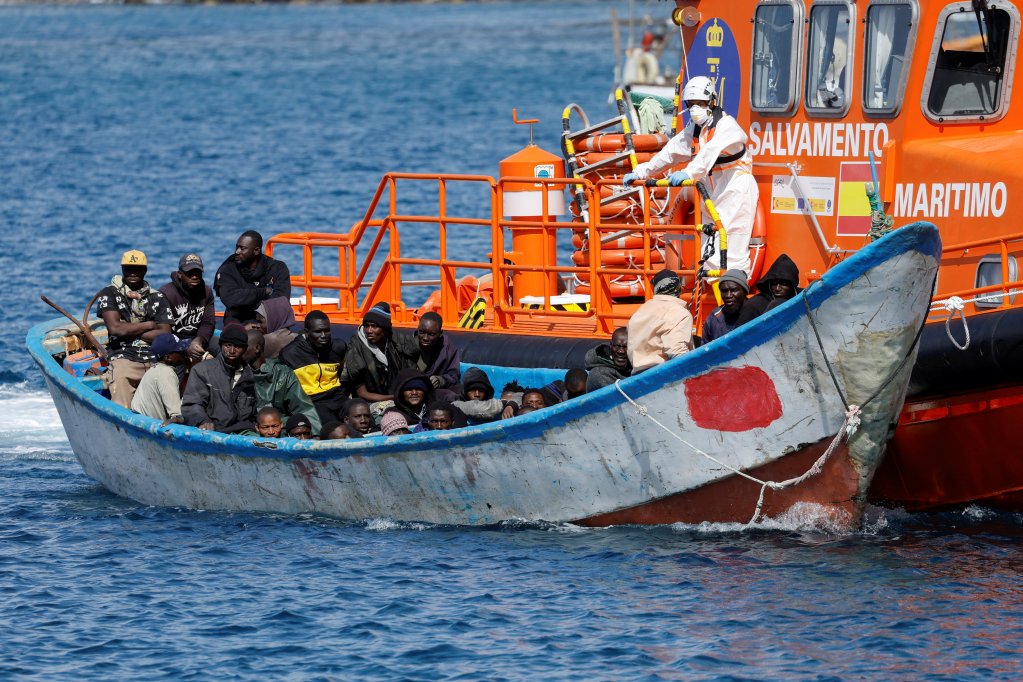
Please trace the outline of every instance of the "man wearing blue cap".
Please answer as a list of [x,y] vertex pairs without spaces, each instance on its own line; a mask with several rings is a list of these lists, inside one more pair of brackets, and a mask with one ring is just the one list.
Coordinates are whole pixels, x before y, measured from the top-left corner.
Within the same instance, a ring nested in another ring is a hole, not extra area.
[[132,399],[131,409],[143,415],[163,420],[162,427],[172,423],[183,423],[182,412],[182,405],[179,379],[175,367],[186,362],[185,351],[189,348],[189,339],[182,339],[171,333],[165,333],[156,337],[151,344],[151,350],[157,361],[142,377]]

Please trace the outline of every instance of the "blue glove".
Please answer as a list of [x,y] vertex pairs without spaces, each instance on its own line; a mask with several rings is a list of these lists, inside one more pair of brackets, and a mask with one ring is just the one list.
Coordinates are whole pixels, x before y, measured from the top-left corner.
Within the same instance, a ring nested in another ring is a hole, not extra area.
[[676,171],[669,174],[667,178],[670,186],[677,187],[682,186],[685,181],[690,180],[690,176],[684,171]]
[[627,187],[632,185],[632,183],[639,179],[637,173],[628,173],[623,177],[622,181],[623,185]]

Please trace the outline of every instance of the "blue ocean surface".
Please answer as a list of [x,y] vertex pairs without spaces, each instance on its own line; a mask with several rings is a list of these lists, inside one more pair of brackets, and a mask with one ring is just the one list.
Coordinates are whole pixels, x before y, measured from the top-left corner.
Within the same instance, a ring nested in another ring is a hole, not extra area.
[[[116,272],[120,252],[139,247],[150,256],[150,279],[161,284],[185,251],[197,250],[212,269],[229,254],[241,230],[343,232],[362,217],[384,171],[497,174],[497,162],[525,145],[529,132],[511,123],[511,109],[539,119],[536,141],[556,154],[562,107],[576,101],[597,121],[607,116],[613,64],[609,11],[627,6],[589,2],[511,3],[229,7],[0,6],[0,421],[0,680],[524,680],[909,680],[1020,679],[1023,675],[1023,517],[979,508],[933,515],[872,508],[862,530],[840,534],[813,517],[792,516],[753,530],[737,526],[583,529],[567,525],[517,524],[471,529],[400,523],[151,508],[112,495],[81,472],[23,341],[28,327],[56,315],[38,299],[44,293],[80,316],[90,296]],[[483,211],[467,197],[451,199],[463,216]],[[412,192],[409,211],[428,211],[430,197]],[[468,235],[460,245],[485,250],[489,237]],[[667,15],[667,3],[647,3],[648,11]]]

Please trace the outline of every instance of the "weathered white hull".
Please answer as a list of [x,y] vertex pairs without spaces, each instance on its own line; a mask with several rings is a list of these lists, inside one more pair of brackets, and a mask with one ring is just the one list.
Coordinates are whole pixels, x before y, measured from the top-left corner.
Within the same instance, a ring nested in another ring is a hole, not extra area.
[[934,227],[918,225],[904,228],[849,258],[806,292],[820,337],[818,342],[800,297],[715,343],[620,383],[623,392],[647,409],[645,416],[614,386],[514,420],[453,431],[387,438],[320,442],[264,439],[217,434],[177,425],[161,430],[157,421],[136,415],[107,401],[61,370],[42,343],[48,325],[33,328],[27,343],[41,367],[73,449],[87,474],[115,493],[147,504],[206,509],[312,512],[345,519],[378,518],[475,525],[514,519],[599,523],[749,520],[761,488],[697,453],[697,449],[740,471],[759,469],[785,477],[805,470],[842,427],[846,409],[828,369],[826,357],[849,404],[863,405],[862,425],[816,477],[781,493],[769,493],[763,512],[774,515],[801,501],[831,506],[854,523],[905,393],[919,329],[927,310],[940,247]]

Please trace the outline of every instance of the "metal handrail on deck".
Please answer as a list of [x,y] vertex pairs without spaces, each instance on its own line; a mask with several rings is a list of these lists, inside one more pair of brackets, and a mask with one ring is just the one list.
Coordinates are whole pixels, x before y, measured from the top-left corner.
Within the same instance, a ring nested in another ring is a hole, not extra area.
[[[1023,307],[1023,295],[1018,303],[1010,301],[1012,297],[1023,293],[1023,280],[1020,276],[1020,268],[1017,268],[1017,279],[1010,280],[1009,260],[1010,254],[1009,243],[1017,243],[1019,249],[1023,249],[1023,232],[1012,234],[974,240],[954,244],[942,245],[942,264],[944,268],[950,261],[961,259],[969,250],[998,245],[1000,255],[1001,283],[979,287],[972,287],[956,291],[936,293],[931,308],[955,297],[967,302],[981,298],[1001,299],[998,303],[990,307],[1002,309]],[[970,254],[967,262],[979,261],[992,253],[982,253],[976,255]],[[931,310],[930,315],[938,318],[944,315],[943,307]],[[1001,296],[987,296],[997,292]]]
[[[491,276],[493,289],[492,322],[487,331],[513,331],[517,322],[541,318],[576,322],[566,335],[607,335],[632,312],[615,308],[610,279],[624,275],[643,278],[647,284],[656,271],[650,257],[651,246],[661,234],[699,230],[695,225],[650,225],[650,188],[644,188],[644,224],[630,225],[602,221],[598,210],[583,219],[562,220],[550,215],[549,194],[570,186],[582,185],[592,205],[598,205],[603,181],[595,183],[579,178],[492,178],[488,176],[390,173],[383,176],[364,215],[347,234],[293,233],[278,234],[267,241],[267,255],[272,255],[274,247],[289,245],[302,247],[303,273],[291,276],[293,288],[304,292],[304,302],[296,306],[296,313],[302,316],[314,308],[325,310],[335,321],[359,322],[367,310],[378,301],[390,302],[395,323],[410,324],[415,317],[403,298],[403,289],[439,280],[441,317],[448,323],[455,323],[460,315],[458,270],[479,270]],[[490,218],[450,216],[448,212],[448,185],[455,183],[484,183],[490,190]],[[603,267],[601,253],[607,234],[627,232],[643,237],[643,259],[632,267]],[[398,212],[398,181],[437,183],[437,215],[410,215]],[[488,261],[476,260],[450,252],[449,227],[490,227],[490,251]],[[550,299],[558,294],[554,277],[587,274],[590,284],[589,310],[553,310]],[[402,255],[399,224],[436,225],[438,258],[427,258]],[[541,216],[504,218],[505,194],[509,186],[536,188],[541,195]],[[565,230],[585,233],[589,247],[589,263],[582,266],[557,264],[557,238]],[[513,263],[520,254],[506,247],[506,231],[514,244],[516,229],[542,232],[544,246],[539,252],[539,262]],[[521,291],[513,301],[511,281],[524,272],[543,273],[541,289],[530,293],[543,299],[542,310],[521,305]],[[339,276],[314,275],[314,250],[336,250]],[[438,280],[402,280],[402,266],[436,267],[440,274]],[[313,302],[313,290],[338,291],[337,306]],[[682,275],[695,275],[695,269],[683,269]],[[384,237],[388,238],[387,254],[382,253]],[[581,328],[578,323],[588,320],[593,324]],[[374,264],[379,266],[373,277],[369,277]]]

